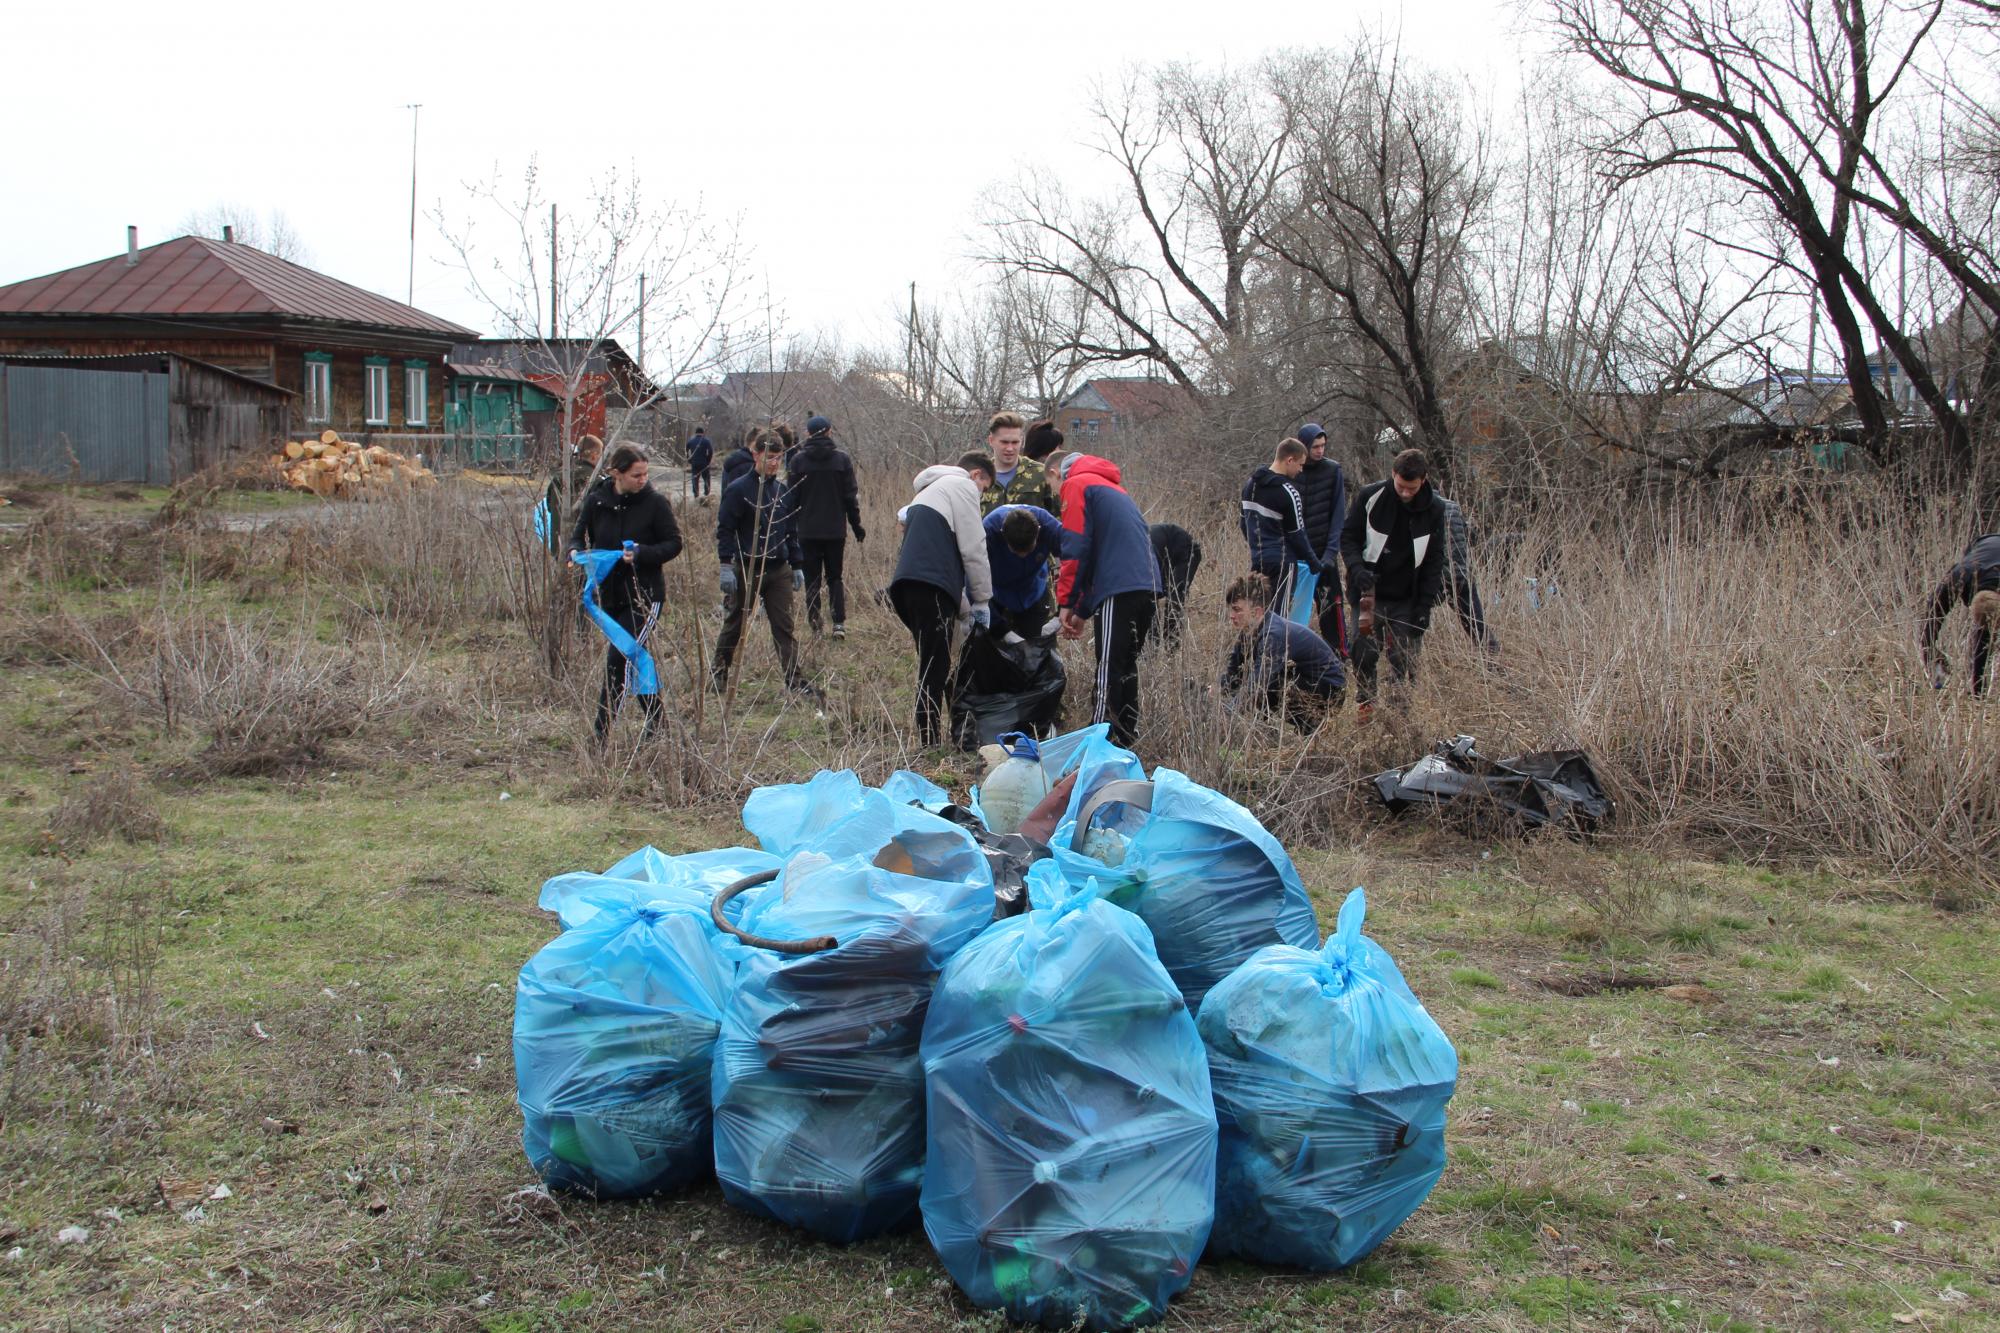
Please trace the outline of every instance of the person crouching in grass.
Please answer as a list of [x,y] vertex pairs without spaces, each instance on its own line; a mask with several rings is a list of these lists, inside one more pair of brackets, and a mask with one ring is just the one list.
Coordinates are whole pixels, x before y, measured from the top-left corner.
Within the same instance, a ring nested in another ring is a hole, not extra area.
[[1223,692],[1232,707],[1262,708],[1281,713],[1296,730],[1309,734],[1318,728],[1328,710],[1339,707],[1344,697],[1345,676],[1340,658],[1317,632],[1271,612],[1272,582],[1266,575],[1254,573],[1238,578],[1226,592],[1228,620],[1237,637],[1222,679]]

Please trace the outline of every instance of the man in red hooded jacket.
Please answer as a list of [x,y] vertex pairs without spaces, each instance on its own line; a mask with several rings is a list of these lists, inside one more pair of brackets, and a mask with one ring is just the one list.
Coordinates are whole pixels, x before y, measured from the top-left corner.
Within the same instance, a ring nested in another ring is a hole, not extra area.
[[1063,636],[1081,639],[1085,620],[1094,621],[1097,653],[1094,721],[1111,723],[1111,740],[1128,749],[1136,739],[1139,717],[1138,657],[1150,633],[1160,581],[1147,520],[1121,484],[1121,470],[1107,459],[1074,453],[1065,455],[1061,464],[1061,498],[1064,533],[1058,592]]

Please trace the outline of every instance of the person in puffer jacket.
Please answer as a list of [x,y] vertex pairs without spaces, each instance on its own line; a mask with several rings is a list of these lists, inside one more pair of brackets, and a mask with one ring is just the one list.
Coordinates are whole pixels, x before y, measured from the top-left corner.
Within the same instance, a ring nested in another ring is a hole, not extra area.
[[1137,737],[1140,713],[1138,658],[1150,633],[1161,583],[1146,518],[1122,486],[1120,469],[1107,459],[1071,452],[1060,463],[1064,555],[1058,586],[1063,638],[1080,639],[1086,619],[1094,623],[1097,655],[1094,722],[1109,722],[1113,743],[1130,749]]
[[970,601],[975,632],[984,632],[991,624],[992,577],[980,507],[980,490],[963,465],[939,465],[925,468],[914,480],[915,499],[903,513],[903,538],[889,592],[891,604],[913,637],[918,656],[916,722],[921,744],[934,748],[944,740],[946,699],[950,678],[951,634],[962,596]]
[[1304,500],[1295,482],[1305,466],[1308,450],[1299,440],[1287,438],[1277,446],[1271,464],[1256,468],[1244,485],[1241,498],[1241,519],[1252,571],[1265,576],[1274,588],[1271,609],[1282,617],[1288,613],[1297,564],[1303,564],[1316,575],[1323,567],[1320,555],[1306,537]]
[[1338,559],[1340,532],[1346,513],[1346,483],[1342,465],[1327,456],[1327,434],[1316,422],[1303,425],[1295,437],[1307,448],[1307,459],[1294,483],[1304,502],[1304,529],[1308,543],[1319,554],[1323,567],[1314,591],[1314,608],[1319,620],[1319,634],[1343,656],[1346,651],[1345,620]]
[[1428,480],[1428,462],[1421,450],[1405,449],[1394,460],[1391,479],[1368,486],[1357,494],[1343,526],[1341,544],[1347,571],[1347,593],[1354,612],[1352,654],[1358,702],[1372,707],[1380,655],[1386,648],[1396,680],[1405,682],[1413,673],[1421,643],[1442,590],[1448,558],[1445,518]]

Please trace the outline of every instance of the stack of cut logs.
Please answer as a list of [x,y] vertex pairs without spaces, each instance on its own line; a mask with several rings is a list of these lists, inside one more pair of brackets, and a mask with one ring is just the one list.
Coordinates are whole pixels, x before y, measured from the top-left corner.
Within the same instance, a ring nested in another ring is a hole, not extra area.
[[273,461],[289,486],[329,497],[350,496],[372,487],[435,483],[436,477],[429,469],[380,445],[364,445],[342,440],[334,430],[327,430],[315,441],[287,443]]

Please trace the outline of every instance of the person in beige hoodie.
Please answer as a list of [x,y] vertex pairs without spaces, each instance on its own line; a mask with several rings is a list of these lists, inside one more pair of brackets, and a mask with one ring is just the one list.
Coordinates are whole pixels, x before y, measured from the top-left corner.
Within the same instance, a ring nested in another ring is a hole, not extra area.
[[974,633],[990,627],[991,574],[982,519],[979,488],[963,465],[939,465],[926,468],[913,480],[916,497],[904,513],[902,544],[889,592],[892,605],[914,638],[918,659],[916,722],[921,743],[929,748],[942,744],[950,667],[951,628],[958,615],[962,595],[970,604]]

